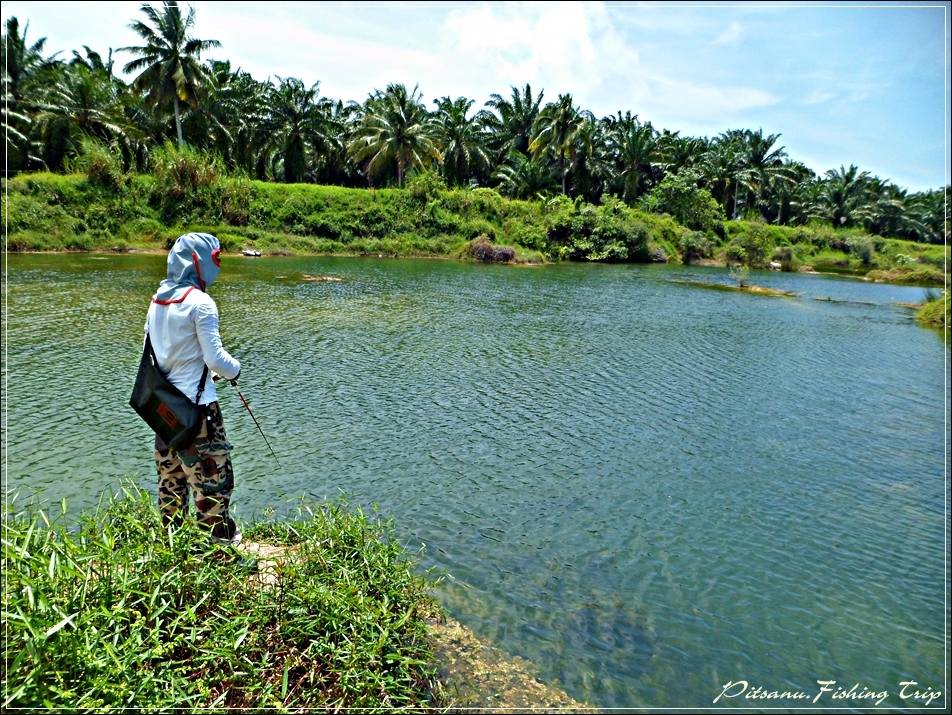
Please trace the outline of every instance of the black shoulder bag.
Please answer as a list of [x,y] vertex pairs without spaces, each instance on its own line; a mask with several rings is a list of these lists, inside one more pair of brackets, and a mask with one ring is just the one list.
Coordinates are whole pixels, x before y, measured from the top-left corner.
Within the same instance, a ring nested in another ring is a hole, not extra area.
[[194,402],[170,382],[160,368],[147,331],[145,343],[135,383],[130,400],[130,405],[144,420],[169,448],[177,451],[189,447],[201,429],[205,411],[198,403],[204,390],[208,372],[207,364],[204,368]]

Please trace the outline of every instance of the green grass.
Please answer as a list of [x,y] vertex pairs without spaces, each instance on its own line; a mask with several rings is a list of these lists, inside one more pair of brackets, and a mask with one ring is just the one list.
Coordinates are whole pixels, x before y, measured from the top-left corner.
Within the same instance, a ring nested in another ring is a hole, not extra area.
[[[746,220],[725,222],[714,235],[689,231],[670,217],[629,208],[607,197],[599,207],[561,197],[540,201],[511,200],[485,188],[448,190],[432,174],[411,179],[406,189],[363,189],[307,184],[281,184],[220,175],[221,169],[194,152],[187,152],[178,163],[195,170],[179,173],[162,170],[154,175],[129,174],[102,178],[102,173],[75,174],[25,173],[4,182],[9,198],[9,250],[89,250],[114,251],[167,249],[178,235],[193,229],[217,234],[227,252],[253,247],[265,254],[327,254],[464,257],[468,243],[479,236],[515,249],[517,262],[541,262],[549,260],[660,261],[679,262],[690,245],[700,258],[726,262],[730,255],[757,268],[778,260],[789,271],[805,267],[893,282],[943,285],[949,258],[948,247],[873,236],[858,228],[836,228],[820,223],[791,227]],[[200,176],[202,181],[190,183],[181,177]]]
[[[807,266],[816,271],[868,277],[870,280],[943,286],[950,255],[949,247],[870,235],[858,228],[836,229],[821,223],[793,227],[769,225],[754,221],[730,221],[725,223],[726,241],[718,251],[722,256],[730,245],[743,245],[749,254],[756,251],[761,266],[785,253],[791,258],[788,266],[795,270]],[[869,252],[865,256],[862,250],[865,246]]]
[[294,521],[259,523],[245,528],[246,540],[295,545],[294,558],[278,562],[279,587],[265,588],[248,576],[230,550],[212,544],[193,526],[165,530],[148,494],[129,487],[71,529],[39,510],[7,506],[3,526],[3,556],[6,581],[3,596],[4,639],[3,708],[65,708],[96,712],[130,707],[158,710],[175,706],[197,712],[206,708],[366,708],[379,711],[433,705],[433,658],[428,645],[425,618],[435,607],[412,561],[392,536],[392,527],[339,505],[304,506]]
[[925,302],[918,310],[916,316],[917,320],[921,323],[927,325],[946,329],[952,325],[952,313],[950,313],[950,304],[948,291],[944,291],[942,295],[937,298]]

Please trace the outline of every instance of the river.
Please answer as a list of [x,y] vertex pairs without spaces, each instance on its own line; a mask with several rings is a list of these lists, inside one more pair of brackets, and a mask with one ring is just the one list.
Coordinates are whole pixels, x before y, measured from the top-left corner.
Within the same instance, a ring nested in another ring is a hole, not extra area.
[[[377,505],[411,549],[425,544],[423,563],[446,574],[437,595],[455,617],[512,654],[525,657],[576,698],[604,707],[708,707],[727,681],[815,693],[817,679],[890,691],[885,705],[900,706],[898,681],[909,678],[943,689],[944,607],[946,349],[940,334],[918,326],[901,302],[920,302],[925,290],[822,276],[752,273],[752,282],[799,293],[794,299],[711,291],[678,281],[728,281],[723,269],[624,265],[482,266],[451,261],[321,257],[245,259],[229,256],[211,293],[219,304],[224,343],[243,363],[241,387],[282,462],[279,469],[230,387],[218,387],[238,475],[234,501],[239,519],[254,519],[270,507],[287,514],[297,498],[335,498],[344,493],[352,504]],[[30,498],[68,501],[71,511],[90,506],[125,474],[154,491],[149,431],[127,405],[141,346],[143,316],[165,268],[163,255],[10,255],[5,285],[4,485]]]

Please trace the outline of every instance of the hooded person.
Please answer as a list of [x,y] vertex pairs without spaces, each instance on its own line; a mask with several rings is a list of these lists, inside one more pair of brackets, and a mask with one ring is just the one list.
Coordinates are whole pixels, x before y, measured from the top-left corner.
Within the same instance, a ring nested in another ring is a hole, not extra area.
[[159,366],[171,383],[204,409],[202,426],[193,444],[180,450],[171,450],[157,435],[154,454],[159,478],[158,503],[165,522],[181,522],[187,512],[190,493],[195,505],[199,524],[209,530],[216,541],[237,544],[241,537],[228,510],[234,480],[230,454],[232,446],[227,442],[214,382],[208,379],[209,370],[228,380],[238,379],[241,364],[224,349],[219,332],[219,316],[216,302],[205,292],[221,272],[220,244],[217,238],[208,233],[189,233],[178,237],[168,254],[167,274],[152,299],[145,326]]

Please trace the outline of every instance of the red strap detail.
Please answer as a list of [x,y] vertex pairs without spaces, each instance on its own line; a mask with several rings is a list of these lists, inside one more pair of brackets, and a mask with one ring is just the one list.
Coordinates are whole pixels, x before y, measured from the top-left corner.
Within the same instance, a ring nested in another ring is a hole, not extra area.
[[183,302],[190,292],[196,288],[190,286],[186,291],[180,298],[173,300],[169,300],[165,301],[156,299],[158,298],[153,298],[153,303],[161,305],[167,305],[179,303]]
[[220,258],[221,250],[220,248],[214,250],[211,255],[213,262],[217,267],[221,268],[221,262]]

